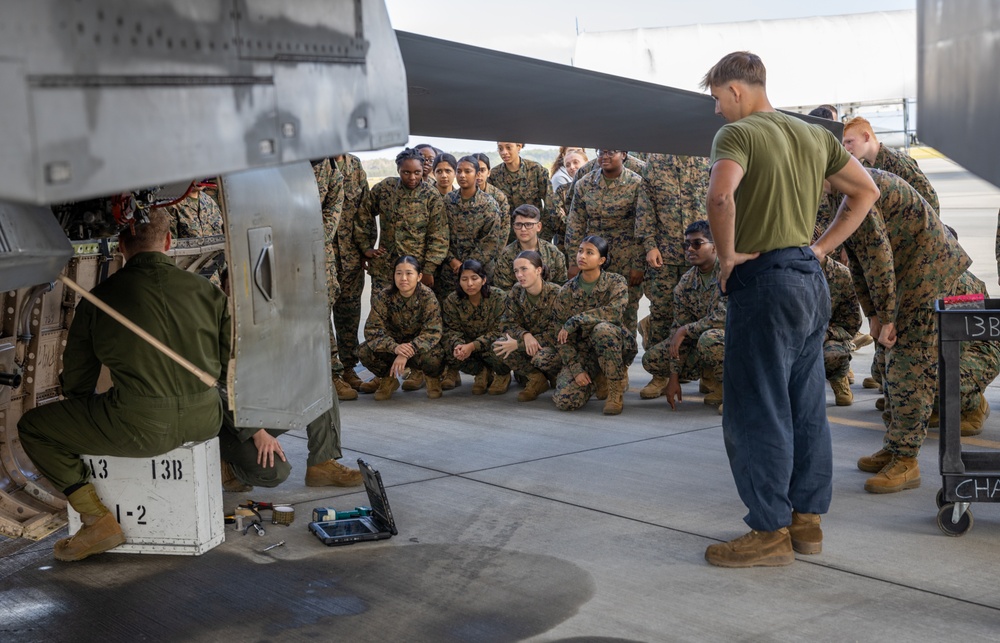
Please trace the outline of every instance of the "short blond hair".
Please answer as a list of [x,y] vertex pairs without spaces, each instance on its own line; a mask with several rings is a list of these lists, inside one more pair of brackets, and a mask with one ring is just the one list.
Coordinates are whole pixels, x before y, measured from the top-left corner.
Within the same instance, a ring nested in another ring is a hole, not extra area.
[[700,84],[703,89],[709,89],[714,86],[721,86],[729,82],[738,81],[766,88],[766,69],[760,57],[748,51],[738,51],[726,55],[706,73]]
[[877,142],[877,137],[869,121],[861,116],[848,120],[844,125],[843,133],[845,136],[852,131],[856,131],[859,133],[863,133],[867,132],[871,137],[871,138]]
[[130,226],[126,226],[119,234],[120,242],[124,243],[131,252],[154,251],[162,251],[167,237],[170,231],[170,217],[163,209],[154,209],[147,213],[148,222],[137,222]]

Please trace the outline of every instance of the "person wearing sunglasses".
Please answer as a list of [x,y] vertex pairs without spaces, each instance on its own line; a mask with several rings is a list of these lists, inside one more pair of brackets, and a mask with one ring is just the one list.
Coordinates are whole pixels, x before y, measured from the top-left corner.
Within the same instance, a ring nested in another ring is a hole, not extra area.
[[539,236],[543,227],[540,210],[529,204],[523,204],[514,211],[514,228],[516,240],[505,247],[497,261],[494,277],[495,286],[509,291],[516,282],[514,271],[514,260],[524,251],[534,251],[538,253],[549,272],[550,277],[546,280],[561,285],[567,280],[566,260],[564,254],[558,247]]
[[719,270],[716,251],[708,221],[698,220],[686,228],[682,248],[691,267],[681,278],[673,293],[674,321],[668,338],[652,346],[643,356],[642,365],[653,377],[653,381],[639,392],[642,399],[654,399],[664,394],[674,410],[678,402],[682,401],[681,379],[692,380],[701,379],[700,391],[705,394],[705,404],[722,406],[722,381],[725,334],[726,302],[718,287]]

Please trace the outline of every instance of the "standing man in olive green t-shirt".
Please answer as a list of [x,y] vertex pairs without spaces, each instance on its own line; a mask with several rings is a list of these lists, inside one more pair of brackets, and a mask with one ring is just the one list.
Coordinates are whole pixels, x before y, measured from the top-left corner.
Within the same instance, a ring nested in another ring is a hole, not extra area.
[[[857,228],[879,193],[861,165],[847,153],[829,131],[773,110],[765,91],[766,71],[759,57],[746,51],[726,55],[708,72],[702,82],[716,100],[716,112],[727,120],[713,141],[707,211],[719,258],[721,290],[728,295],[724,373],[723,435],[739,495],[749,510],[745,520],[753,531],[730,542],[709,546],[705,554],[709,563],[726,567],[777,566],[794,562],[794,551],[806,554],[821,552],[820,514],[827,512],[832,494],[832,446],[825,411],[825,376],[822,349],[830,314],[830,297],[820,263]],[[810,247],[824,177],[847,198],[825,233]]]

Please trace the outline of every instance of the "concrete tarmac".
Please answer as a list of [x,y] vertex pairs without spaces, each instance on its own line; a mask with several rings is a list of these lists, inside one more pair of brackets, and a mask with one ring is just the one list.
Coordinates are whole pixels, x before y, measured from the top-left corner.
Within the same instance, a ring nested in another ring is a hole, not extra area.
[[[827,404],[834,445],[834,499],[824,523],[823,553],[801,556],[789,567],[735,570],[712,567],[703,560],[705,547],[747,532],[723,444],[720,415],[703,403],[696,382],[684,386],[684,404],[672,412],[664,399],[640,401],[637,390],[648,381],[638,358],[631,368],[623,415],[605,418],[596,399],[572,414],[557,411],[546,395],[533,403],[518,403],[513,390],[502,396],[472,396],[470,377],[439,400],[428,400],[424,391],[395,393],[389,402],[375,402],[370,394],[341,405],[345,462],[361,457],[381,471],[400,534],[386,541],[327,548],[306,531],[312,507],[352,508],[368,502],[357,490],[304,487],[305,434],[291,433],[282,440],[296,469],[285,486],[225,496],[227,509],[246,498],[295,505],[296,521],[289,527],[267,525],[265,537],[228,532],[226,542],[200,558],[108,554],[79,563],[61,564],[51,558],[52,538],[5,557],[0,574],[0,641],[152,640],[569,641],[994,641],[1000,628],[1000,594],[995,549],[1000,539],[1000,506],[973,504],[974,526],[964,537],[945,537],[936,524],[935,492],[939,489],[937,434],[932,432],[920,457],[923,485],[917,489],[881,496],[866,493],[855,460],[880,448],[883,425],[874,404],[878,392],[861,388],[874,352],[870,346],[853,356],[855,405],[836,408],[829,390]],[[998,292],[993,243],[1000,192],[944,160],[921,161],[940,195],[945,222],[954,226],[974,260],[973,271]],[[964,440],[965,447],[1000,454],[1000,415],[993,416],[982,435]],[[995,383],[986,394],[991,406],[1000,406],[1000,390]],[[287,544],[262,554],[261,549],[280,540]]]

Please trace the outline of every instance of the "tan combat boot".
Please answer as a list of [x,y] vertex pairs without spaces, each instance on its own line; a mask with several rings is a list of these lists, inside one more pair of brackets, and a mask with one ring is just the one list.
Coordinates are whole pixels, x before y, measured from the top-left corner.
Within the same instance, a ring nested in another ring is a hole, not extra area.
[[759,566],[783,566],[791,564],[795,558],[788,527],[769,532],[752,531],[734,540],[724,543],[710,545],[706,550],[705,557],[710,564],[723,567],[740,568]]
[[854,397],[847,377],[828,380],[835,395],[835,404],[838,406],[849,406],[853,404]]
[[644,351],[648,350],[650,339],[650,323],[651,317],[648,315],[638,321],[637,327],[638,333],[642,340],[641,344]]
[[990,408],[984,397],[980,394],[980,403],[977,409],[966,413],[961,413],[961,420],[960,424],[961,436],[966,437],[974,436],[982,433],[985,421],[990,413]]
[[701,381],[709,390],[705,395],[704,400],[704,404],[717,406],[723,404],[723,384],[715,379],[714,374],[706,373],[703,374]]
[[442,386],[440,377],[425,376],[427,397],[431,399],[439,399],[442,395]]
[[358,389],[360,393],[369,394],[376,392],[380,386],[382,378],[376,376],[371,380],[362,383]]
[[940,428],[940,421],[939,410],[936,406],[932,411],[930,416],[928,420],[928,428]]
[[374,399],[377,401],[384,401],[390,399],[394,391],[399,388],[400,385],[397,377],[391,375],[381,378],[380,384],[375,392]]
[[852,386],[855,382],[855,375],[853,371],[854,370],[849,369],[847,376],[848,383]]
[[88,483],[71,493],[67,499],[69,503],[80,515],[83,526],[74,536],[60,540],[54,545],[54,556],[58,561],[78,561],[95,554],[102,553],[124,543],[126,539],[120,526],[99,498],[93,485]]
[[487,391],[489,395],[501,395],[507,392],[511,379],[511,374],[508,372],[507,374],[502,376],[494,374],[493,379]]
[[883,448],[871,455],[861,457],[857,462],[857,467],[862,471],[870,473],[878,473],[889,463],[893,456],[892,453]]
[[919,465],[916,458],[896,454],[879,473],[867,480],[864,487],[869,493],[891,493],[919,487],[921,483]]
[[458,369],[448,368],[441,378],[442,390],[452,390],[461,385],[461,377]]
[[609,380],[603,372],[598,372],[597,376],[593,380],[595,388],[595,397],[599,400],[606,400],[609,393]]
[[351,487],[361,485],[363,481],[360,471],[346,466],[332,459],[319,464],[307,467],[305,478],[305,485],[311,487],[331,486],[344,487]]
[[640,399],[654,399],[659,397],[664,394],[664,390],[669,382],[668,377],[661,375],[654,375],[651,381],[644,387],[640,391]]
[[342,401],[354,400],[358,398],[358,392],[353,388],[340,376],[334,375],[333,380],[334,387],[339,400]]
[[852,340],[854,347],[855,351],[862,348],[872,344],[874,341],[873,337],[869,334],[865,333],[862,333],[859,331]]
[[253,486],[246,483],[238,477],[229,462],[221,460],[221,472],[223,491],[233,493],[247,492],[253,490]]
[[548,378],[540,371],[535,370],[529,375],[527,384],[523,390],[518,395],[518,400],[522,402],[533,401],[542,393],[550,389]]
[[880,411],[885,411],[885,396],[878,398],[875,403],[876,409]]
[[423,387],[425,383],[424,373],[417,369],[410,369],[410,374],[403,380],[402,389],[405,391],[416,391]]
[[800,554],[821,554],[823,536],[820,524],[820,515],[793,511],[791,524],[788,528],[793,549]]
[[626,384],[626,380],[624,378],[620,380],[607,380],[607,395],[603,410],[603,414],[608,415],[616,415],[621,414],[623,407],[623,395]]
[[357,391],[358,391],[364,382],[362,381],[353,368],[345,368],[343,379],[350,387]]
[[489,368],[484,367],[475,375],[472,390],[473,395],[481,395],[486,393],[490,382],[491,372]]
[[862,383],[862,387],[866,389],[879,389],[880,385],[878,381],[871,377],[865,377]]

